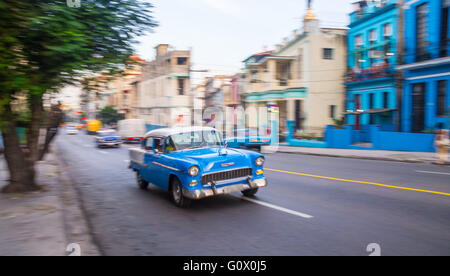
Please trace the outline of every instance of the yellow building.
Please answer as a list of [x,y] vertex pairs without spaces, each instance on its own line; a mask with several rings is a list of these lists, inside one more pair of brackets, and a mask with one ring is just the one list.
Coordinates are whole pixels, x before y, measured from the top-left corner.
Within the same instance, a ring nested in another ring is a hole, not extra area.
[[[293,127],[295,131],[301,131],[309,134],[318,135],[322,134],[326,125],[333,123],[333,118],[340,118],[343,111],[345,92],[343,84],[343,77],[346,71],[346,30],[337,28],[319,28],[319,21],[309,7],[304,19],[303,33],[295,32],[292,39],[285,39],[283,43],[276,46],[276,50],[263,52],[252,56],[245,60],[245,79],[243,87],[243,91],[246,108],[269,108],[279,113],[279,123],[282,131],[287,130],[288,126]],[[249,127],[256,127],[258,123],[254,118],[249,123]]]

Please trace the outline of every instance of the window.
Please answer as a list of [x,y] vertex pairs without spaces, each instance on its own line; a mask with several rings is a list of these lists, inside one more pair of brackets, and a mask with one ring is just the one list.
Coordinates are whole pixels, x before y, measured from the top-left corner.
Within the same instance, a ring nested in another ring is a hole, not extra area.
[[[363,59],[362,54],[360,51],[357,51],[355,55],[355,64],[357,68],[362,68]],[[362,37],[363,36],[359,35],[355,37],[355,48],[357,49],[361,49],[363,45],[362,38]]]
[[334,119],[335,117],[336,119],[336,105],[330,105],[330,118]]
[[363,44],[362,40],[362,36],[361,35],[357,35],[355,38],[355,46],[357,49],[361,48]]
[[178,78],[178,94],[180,95],[184,95],[185,93],[185,80],[182,78]]
[[331,48],[324,48],[323,51],[323,59],[325,59],[329,60],[333,59],[333,49]]
[[393,33],[392,26],[391,24],[385,24],[383,27],[383,35],[386,41],[388,39],[392,36]]
[[177,60],[177,65],[186,65],[187,63],[187,57],[178,57]]
[[447,52],[449,38],[448,35],[448,16],[450,4],[450,0],[444,0],[443,3],[442,9],[441,30],[441,35],[440,56],[445,58],[448,54],[448,50]]
[[419,5],[416,10],[416,62],[422,61],[428,59],[426,51],[427,43],[427,21],[428,7],[426,3]]
[[370,31],[369,36],[370,44],[374,44],[377,39],[377,35],[375,30],[373,29],[371,30]]
[[146,150],[148,151],[153,149],[153,138],[147,138],[142,144],[145,149]]
[[441,80],[442,81],[438,81],[438,86],[437,105],[437,116],[445,116],[446,110],[446,91],[447,81]]
[[384,92],[383,95],[383,107],[387,109],[388,107],[389,109],[389,94],[388,92]]
[[[375,95],[374,93],[370,93],[369,96],[369,108],[371,111],[374,107],[374,99]],[[369,114],[369,124],[371,124],[371,125],[375,123],[375,118],[374,114]]]

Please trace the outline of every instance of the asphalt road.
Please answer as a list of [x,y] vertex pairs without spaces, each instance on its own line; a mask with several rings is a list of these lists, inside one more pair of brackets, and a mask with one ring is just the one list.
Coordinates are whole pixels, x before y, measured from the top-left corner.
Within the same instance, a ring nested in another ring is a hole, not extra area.
[[78,187],[96,241],[104,255],[192,255],[196,256],[223,255],[369,255],[367,248],[369,244],[376,243],[381,247],[381,255],[450,255],[450,168],[427,164],[417,164],[349,159],[287,154],[266,155],[266,176],[270,184],[253,199],[242,198],[240,194],[229,195],[197,201],[188,209],[179,209],[171,203],[167,193],[154,187],[144,192],[137,187],[135,175],[128,167],[128,146],[117,149],[96,149],[92,137],[84,135],[70,136],[63,134],[57,138],[57,146],[66,164],[66,168]]

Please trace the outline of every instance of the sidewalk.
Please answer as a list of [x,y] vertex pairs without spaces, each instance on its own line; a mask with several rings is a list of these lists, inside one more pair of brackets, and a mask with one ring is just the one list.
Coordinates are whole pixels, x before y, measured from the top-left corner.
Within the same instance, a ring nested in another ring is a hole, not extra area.
[[366,150],[333,149],[329,148],[313,148],[297,147],[281,146],[281,144],[277,152],[286,153],[298,154],[333,157],[348,158],[362,159],[375,160],[394,161],[399,162],[422,163],[431,163],[437,160],[437,153],[410,152],[394,151]]
[[[92,241],[88,226],[80,206],[76,191],[64,173],[64,170],[54,153],[49,153],[44,161],[37,163],[38,177],[38,183],[43,187],[42,191],[22,194],[0,194],[0,256],[66,256],[71,253],[65,250],[70,243],[80,244],[82,256],[99,255],[99,251]],[[0,189],[7,184],[8,174],[4,158],[0,154]]]

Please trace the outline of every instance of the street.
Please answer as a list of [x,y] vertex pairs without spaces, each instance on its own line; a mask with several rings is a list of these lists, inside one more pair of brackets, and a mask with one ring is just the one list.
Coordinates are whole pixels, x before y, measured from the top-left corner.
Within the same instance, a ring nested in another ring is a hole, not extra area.
[[450,168],[429,164],[420,164],[325,157],[277,153],[266,156],[265,173],[270,186],[263,189],[253,198],[242,198],[241,193],[196,201],[189,209],[176,208],[170,201],[167,193],[151,186],[147,192],[138,188],[135,175],[128,167],[128,144],[116,149],[96,149],[93,137],[81,134],[72,136],[62,134],[58,136],[55,145],[64,163],[64,168],[75,182],[95,240],[104,255],[192,255],[196,256],[229,255],[371,255],[366,246],[374,243],[380,245],[381,255],[450,255]]

